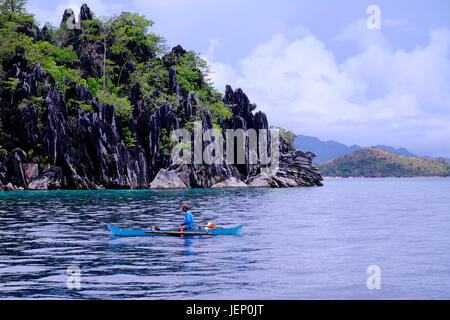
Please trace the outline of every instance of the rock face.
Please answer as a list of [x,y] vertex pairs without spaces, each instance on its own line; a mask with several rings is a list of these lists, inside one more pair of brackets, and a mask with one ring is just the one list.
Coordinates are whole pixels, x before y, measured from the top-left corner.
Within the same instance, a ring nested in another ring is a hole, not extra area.
[[[167,103],[155,107],[143,93],[139,82],[130,88],[129,97],[132,107],[132,116],[127,119],[119,118],[116,111],[117,106],[100,102],[87,87],[77,84],[62,92],[55,80],[38,65],[30,65],[19,51],[4,67],[3,81],[14,77],[17,83],[14,90],[0,86],[0,190],[30,189],[35,190],[58,189],[149,188],[163,189],[190,188],[320,186],[322,178],[318,170],[312,165],[313,153],[298,151],[281,138],[279,151],[280,169],[268,176],[263,173],[265,165],[260,162],[252,163],[249,138],[244,139],[245,154],[243,163],[230,164],[230,159],[237,160],[237,154],[227,155],[220,163],[211,164],[190,162],[172,163],[168,139],[173,131],[185,127],[194,117],[201,122],[201,135],[215,127],[210,109],[202,105],[194,92],[183,92],[177,80],[177,73],[169,57],[175,55],[180,56],[187,53],[179,44],[170,54],[161,59],[167,64],[168,74],[167,91],[177,99],[174,105]],[[232,118],[218,122],[225,142],[227,129],[257,130],[269,128],[267,117],[260,111],[253,113],[256,108],[241,89],[234,90],[227,85],[222,102],[232,113]],[[102,43],[88,43],[93,47],[87,52],[82,52],[79,31],[68,28],[61,36],[61,41],[67,45],[72,45],[80,59],[71,63],[80,68],[84,78],[101,77]],[[36,40],[48,36],[48,26],[40,30],[27,25],[24,32],[32,33]],[[136,46],[139,56],[145,61],[155,56],[148,47]],[[134,66],[125,64],[117,82],[128,81]],[[92,20],[92,12],[83,4],[79,20]],[[75,19],[73,11],[69,9],[64,12],[62,26]],[[71,100],[89,106],[92,110],[83,109],[70,105]],[[210,145],[211,141],[202,140],[200,147],[202,152]],[[273,151],[269,145],[268,154]]]

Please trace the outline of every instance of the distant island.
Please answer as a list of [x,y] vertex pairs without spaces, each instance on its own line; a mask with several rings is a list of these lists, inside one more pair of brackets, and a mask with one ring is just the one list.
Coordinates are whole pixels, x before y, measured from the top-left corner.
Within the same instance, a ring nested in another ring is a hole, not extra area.
[[446,177],[450,176],[450,162],[445,160],[429,158],[401,156],[379,148],[372,147],[358,150],[317,165],[323,176],[334,177],[405,177],[428,176],[437,176]]
[[[358,145],[354,145],[348,146],[342,143],[335,141],[330,140],[328,141],[323,141],[315,137],[298,134],[294,141],[294,147],[300,150],[307,150],[313,152],[317,154],[317,157],[313,160],[318,163],[325,162],[338,157],[349,153],[358,150],[365,148]],[[373,147],[388,151],[401,156],[418,157],[406,149],[401,147],[397,148],[391,146],[383,145],[377,145]]]

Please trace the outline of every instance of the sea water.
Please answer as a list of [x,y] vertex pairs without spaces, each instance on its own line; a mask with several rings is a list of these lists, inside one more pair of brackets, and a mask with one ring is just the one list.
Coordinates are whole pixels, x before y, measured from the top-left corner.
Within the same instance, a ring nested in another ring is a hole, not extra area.
[[[325,179],[323,187],[303,187],[284,189],[197,189],[173,191],[135,190],[0,192],[0,298],[53,299],[266,299],[450,299],[450,178],[387,178],[383,179]],[[214,223],[218,226],[229,227],[244,224],[239,236],[195,237],[148,237],[114,238],[101,220],[123,228],[146,228],[152,226],[174,228],[185,218],[179,206],[189,202],[196,224]]]

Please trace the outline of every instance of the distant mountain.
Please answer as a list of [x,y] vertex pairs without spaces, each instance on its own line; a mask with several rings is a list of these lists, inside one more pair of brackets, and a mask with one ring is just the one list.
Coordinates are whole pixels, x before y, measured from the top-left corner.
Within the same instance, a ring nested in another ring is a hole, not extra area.
[[349,153],[353,151],[361,149],[361,147],[357,145],[348,146],[344,144],[334,141],[322,141],[318,138],[309,136],[302,135],[298,135],[294,141],[294,147],[300,150],[315,152],[318,156],[314,158],[314,162],[324,162],[345,154]]
[[443,160],[429,158],[400,156],[382,149],[372,147],[361,149],[317,165],[319,170],[323,176],[356,177],[362,176],[365,177],[402,177],[425,176],[450,176],[450,162]]
[[[301,150],[314,152],[319,155],[313,161],[319,163],[324,162],[363,148],[357,145],[348,146],[344,144],[334,141],[323,141],[315,137],[302,135],[298,135],[294,141],[294,147]],[[390,146],[382,145],[378,145],[374,147],[381,149],[400,155],[404,156],[415,157],[416,155],[410,152],[404,148],[395,148]]]
[[393,153],[398,155],[412,157],[416,157],[418,156],[410,152],[406,149],[402,147],[398,148],[390,147],[392,146],[380,145],[376,145],[375,148],[382,149]]

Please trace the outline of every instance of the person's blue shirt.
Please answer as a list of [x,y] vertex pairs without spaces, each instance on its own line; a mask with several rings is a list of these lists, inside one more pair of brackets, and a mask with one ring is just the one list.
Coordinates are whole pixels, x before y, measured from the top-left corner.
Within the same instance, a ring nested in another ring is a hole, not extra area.
[[194,224],[193,216],[189,210],[188,209],[185,213],[185,217],[184,224],[185,225],[187,229],[188,228],[192,229]]

